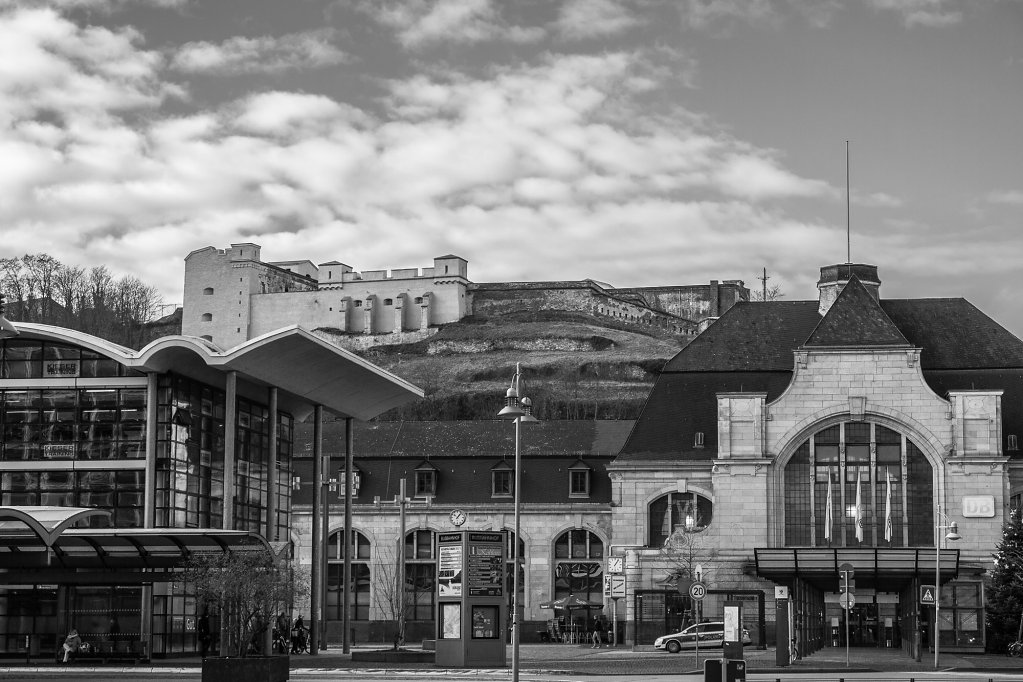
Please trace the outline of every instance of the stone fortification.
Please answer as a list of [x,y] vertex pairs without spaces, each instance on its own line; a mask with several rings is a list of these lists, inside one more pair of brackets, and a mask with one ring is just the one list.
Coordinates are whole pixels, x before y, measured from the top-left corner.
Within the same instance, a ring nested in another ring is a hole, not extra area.
[[708,285],[651,287],[618,289],[592,280],[488,283],[472,283],[468,278],[468,261],[454,255],[437,256],[432,267],[358,271],[335,259],[317,265],[307,260],[263,262],[259,244],[241,243],[222,250],[207,246],[186,256],[182,332],[228,347],[285,326],[296,324],[329,333],[333,338],[362,337],[353,345],[361,348],[393,342],[394,338],[429,336],[429,330],[470,316],[491,317],[523,312],[566,311],[602,316],[619,323],[657,329],[680,336],[694,336],[737,301],[750,298],[741,281],[712,282]]

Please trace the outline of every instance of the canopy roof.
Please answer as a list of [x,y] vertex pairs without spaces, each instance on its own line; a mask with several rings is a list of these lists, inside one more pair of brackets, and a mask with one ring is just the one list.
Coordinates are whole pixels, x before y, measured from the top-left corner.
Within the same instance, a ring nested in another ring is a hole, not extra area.
[[[936,552],[933,548],[758,548],[754,550],[756,574],[781,584],[789,583],[795,578],[803,579],[826,591],[836,592],[839,587],[839,568],[845,564],[852,565],[856,586],[884,591],[898,591],[916,576],[925,584],[934,581]],[[940,554],[940,575],[942,583],[954,578],[959,574],[959,549],[941,549]]]
[[202,338],[180,335],[163,337],[136,351],[75,330],[33,323],[16,323],[22,339],[35,338],[55,340],[86,347],[113,359],[132,369],[144,372],[174,372],[220,388],[225,387],[227,372],[238,372],[239,392],[261,400],[266,397],[252,392],[258,388],[274,386],[279,389],[279,407],[301,421],[318,405],[339,416],[365,420],[424,396],[423,390],[350,352],[323,339],[296,325],[276,330],[225,350]]

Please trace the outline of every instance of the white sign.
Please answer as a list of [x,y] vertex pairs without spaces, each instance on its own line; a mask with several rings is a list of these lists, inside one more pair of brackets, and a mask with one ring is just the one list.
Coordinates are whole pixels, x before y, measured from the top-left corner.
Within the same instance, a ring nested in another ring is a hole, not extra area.
[[789,590],[788,586],[775,586],[775,599],[789,599]]
[[700,601],[706,596],[707,589],[705,584],[701,582],[693,582],[689,588],[689,595],[693,600]]
[[626,596],[626,581],[624,575],[619,575],[605,574],[604,579],[604,596],[614,599],[622,598]]
[[995,505],[994,496],[965,496],[962,498],[963,510],[962,515],[966,518],[993,518],[995,515]]

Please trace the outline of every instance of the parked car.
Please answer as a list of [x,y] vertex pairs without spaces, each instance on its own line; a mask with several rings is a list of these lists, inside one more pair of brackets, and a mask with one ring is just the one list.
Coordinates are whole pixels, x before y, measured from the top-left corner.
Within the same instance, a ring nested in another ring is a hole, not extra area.
[[[654,643],[655,648],[664,649],[671,653],[677,653],[683,649],[694,649],[699,641],[699,648],[722,647],[724,632],[724,622],[705,622],[688,627],[679,632],[657,638]],[[751,644],[751,638],[747,629],[742,628],[742,644],[747,645]]]

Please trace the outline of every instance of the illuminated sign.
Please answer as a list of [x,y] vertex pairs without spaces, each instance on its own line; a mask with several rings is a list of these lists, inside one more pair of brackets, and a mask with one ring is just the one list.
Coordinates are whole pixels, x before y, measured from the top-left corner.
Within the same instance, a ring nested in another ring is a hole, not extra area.
[[993,496],[985,496],[965,496],[962,498],[963,510],[962,515],[966,518],[993,518],[995,515],[995,501]]

